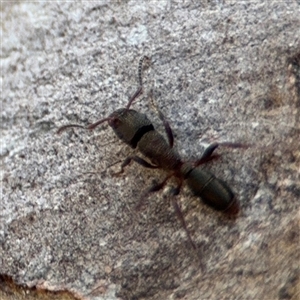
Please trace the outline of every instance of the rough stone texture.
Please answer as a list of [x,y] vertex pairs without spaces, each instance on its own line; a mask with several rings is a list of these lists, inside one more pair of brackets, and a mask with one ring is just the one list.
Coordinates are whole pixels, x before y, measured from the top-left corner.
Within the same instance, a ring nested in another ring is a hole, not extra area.
[[[145,1],[118,1],[49,3],[2,3],[1,39],[2,43],[1,150],[0,273],[23,285],[50,290],[68,290],[84,299],[300,299],[299,259],[300,137],[300,1]],[[104,117],[116,109],[125,106],[129,97],[137,87],[136,73],[139,56],[147,54],[152,57],[152,66],[144,72],[145,92],[132,108],[148,114],[157,128],[162,131],[161,123],[149,104],[148,91],[153,87],[157,104],[168,118],[174,131],[178,151],[187,159],[197,159],[207,144],[214,142],[232,141],[253,144],[248,150],[219,148],[220,159],[205,166],[228,183],[241,201],[242,212],[235,222],[205,206],[185,188],[177,198],[198,250],[193,251],[168,199],[168,188],[149,197],[145,212],[137,213],[134,209],[143,190],[165,175],[132,164],[121,177],[112,177],[112,172],[118,170],[120,161],[130,154],[131,150],[118,141],[111,129],[105,125],[92,132],[76,129],[56,135],[56,127],[69,123],[88,124]]]
[[71,292],[66,290],[52,291],[42,288],[37,287],[39,286],[30,287],[30,288],[25,285],[19,285],[14,282],[11,277],[4,275],[0,275],[0,299],[3,300],[78,300],[83,298],[77,297]]

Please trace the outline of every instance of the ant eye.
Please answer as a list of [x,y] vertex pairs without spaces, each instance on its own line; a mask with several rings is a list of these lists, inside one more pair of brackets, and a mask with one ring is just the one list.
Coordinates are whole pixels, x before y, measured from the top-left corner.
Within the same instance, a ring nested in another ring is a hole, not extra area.
[[120,126],[121,122],[121,120],[119,118],[115,117],[111,118],[108,122],[109,126],[113,127],[111,128],[116,128]]

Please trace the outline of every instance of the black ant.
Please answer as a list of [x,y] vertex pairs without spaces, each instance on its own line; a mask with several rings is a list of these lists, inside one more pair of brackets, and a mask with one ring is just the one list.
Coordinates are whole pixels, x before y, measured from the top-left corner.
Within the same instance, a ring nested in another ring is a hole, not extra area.
[[[76,127],[92,130],[104,122],[108,123],[120,140],[121,140],[132,148],[139,150],[150,162],[138,156],[130,156],[125,159],[121,166],[121,171],[116,174],[123,173],[125,167],[133,161],[147,168],[156,169],[162,169],[168,173],[166,177],[158,184],[151,187],[144,192],[141,200],[137,207],[140,207],[147,194],[161,190],[172,177],[176,178],[177,185],[171,194],[178,195],[184,181],[193,193],[201,198],[203,202],[219,211],[223,211],[227,214],[236,216],[239,211],[239,203],[228,185],[223,181],[217,178],[211,173],[203,170],[199,166],[216,157],[212,155],[214,151],[220,144],[214,143],[207,148],[199,159],[192,163],[183,161],[178,153],[173,147],[174,140],[172,130],[168,122],[160,110],[157,109],[159,117],[163,122],[168,141],[155,129],[152,123],[146,115],[129,108],[132,104],[143,92],[142,75],[142,66],[145,59],[150,60],[146,55],[140,59],[138,69],[139,87],[129,101],[126,107],[116,110],[107,117],[85,127],[77,124],[72,124],[63,126],[58,129],[58,134],[69,128]],[[172,203],[193,247],[196,247],[190,236],[182,213],[173,196]],[[233,147],[244,147],[245,145],[229,143],[223,143],[222,145]]]

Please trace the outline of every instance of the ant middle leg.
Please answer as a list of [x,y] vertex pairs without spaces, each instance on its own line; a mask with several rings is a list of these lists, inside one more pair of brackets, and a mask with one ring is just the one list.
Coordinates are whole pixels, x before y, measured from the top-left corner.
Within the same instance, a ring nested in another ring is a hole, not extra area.
[[133,161],[143,166],[144,167],[154,169],[158,168],[158,166],[154,165],[153,165],[149,163],[145,160],[141,158],[138,156],[130,156],[126,158],[121,165],[121,170],[119,172],[112,174],[115,176],[117,176],[123,173],[126,166],[127,166]]
[[135,208],[137,211],[141,210],[141,209],[144,205],[145,201],[149,194],[156,192],[162,189],[166,184],[171,177],[173,177],[174,174],[169,174],[163,181],[157,184],[155,184],[150,187],[144,191],[140,197],[140,199],[138,203]]

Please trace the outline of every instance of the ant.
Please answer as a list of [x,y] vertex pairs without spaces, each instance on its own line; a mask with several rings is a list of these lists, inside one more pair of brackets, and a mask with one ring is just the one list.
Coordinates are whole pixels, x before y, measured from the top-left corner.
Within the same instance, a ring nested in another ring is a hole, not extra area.
[[[211,144],[203,153],[201,157],[193,163],[183,161],[179,154],[173,147],[174,139],[171,127],[161,111],[157,109],[158,115],[164,126],[168,141],[156,130],[151,122],[146,115],[130,108],[132,104],[143,92],[142,71],[144,59],[150,61],[149,57],[145,56],[140,59],[138,67],[138,73],[139,87],[130,99],[126,107],[117,110],[113,112],[107,117],[85,127],[80,125],[74,124],[65,125],[59,128],[57,134],[67,129],[75,127],[91,130],[106,122],[113,130],[119,139],[134,149],[138,149],[150,162],[136,155],[127,157],[121,165],[121,169],[117,174],[123,173],[125,168],[133,161],[147,168],[154,169],[162,169],[168,173],[166,177],[158,184],[156,184],[149,188],[143,193],[137,209],[141,207],[143,200],[148,194],[161,190],[173,176],[176,179],[177,185],[172,192],[172,196],[178,195],[184,182],[185,182],[195,196],[201,197],[202,201],[216,210],[221,211],[231,216],[236,216],[240,209],[239,203],[228,185],[222,180],[217,178],[211,173],[200,168],[199,166],[213,159],[217,155],[212,155],[214,151],[220,144],[216,143]],[[182,211],[173,197],[171,197],[173,206],[193,248],[197,249],[187,228]],[[222,145],[233,147],[244,147],[245,145],[234,143],[222,143]]]

